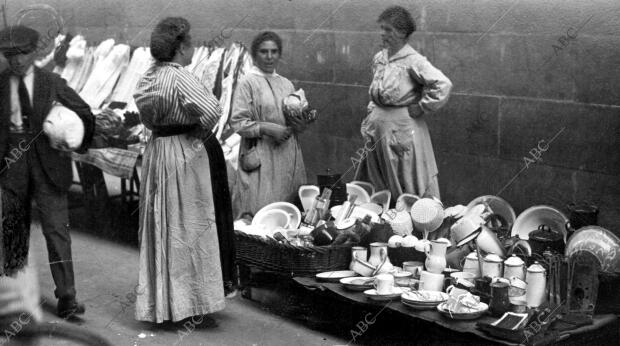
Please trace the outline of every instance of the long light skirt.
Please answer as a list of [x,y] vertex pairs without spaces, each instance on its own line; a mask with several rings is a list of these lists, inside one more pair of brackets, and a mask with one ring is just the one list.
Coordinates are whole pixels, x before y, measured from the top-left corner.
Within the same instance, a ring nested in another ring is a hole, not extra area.
[[409,115],[406,107],[395,107],[389,108],[375,107],[362,123],[361,131],[363,137],[369,142],[365,145],[364,158],[357,168],[355,180],[369,181],[379,190],[387,189],[391,191],[393,200],[404,193],[410,193],[425,197],[432,196],[440,198],[438,179],[438,172],[429,131],[423,117],[412,119]]
[[155,138],[148,143],[144,155],[140,203],[140,239],[139,284],[136,290],[136,319],[160,323],[167,320],[178,321],[188,317],[210,313],[224,309],[225,305],[211,180],[208,156],[201,141],[184,135]]

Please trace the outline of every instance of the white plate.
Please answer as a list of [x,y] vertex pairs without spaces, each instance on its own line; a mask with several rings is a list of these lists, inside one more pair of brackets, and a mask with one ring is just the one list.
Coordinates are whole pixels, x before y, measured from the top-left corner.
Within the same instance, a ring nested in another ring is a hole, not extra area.
[[469,320],[476,319],[480,317],[485,314],[488,309],[488,305],[484,303],[479,303],[479,309],[474,312],[462,313],[457,313],[448,311],[445,302],[438,305],[437,309],[440,313],[449,318],[457,320]]
[[289,214],[290,218],[289,228],[294,229],[298,229],[301,222],[301,213],[298,208],[294,205],[290,203],[286,202],[276,202],[268,205],[262,208],[256,213],[255,218],[259,217],[261,213],[264,213],[269,210],[275,209],[279,209],[284,211]]
[[569,220],[563,213],[554,207],[543,205],[531,207],[522,212],[516,219],[512,228],[511,235],[514,236],[518,235],[520,239],[529,240],[528,234],[538,229],[538,228],[542,223],[550,227],[554,232],[563,232],[565,243],[567,234],[566,225]]
[[316,274],[316,278],[319,280],[327,281],[331,281],[338,282],[340,279],[345,278],[353,277],[359,275],[355,272],[350,270],[346,270],[342,271],[333,271]]
[[[408,303],[418,305],[431,305],[435,306],[440,303],[445,302],[449,298],[448,294],[444,292],[434,291],[428,291],[422,290],[420,291],[413,291],[404,293],[401,297],[403,301],[405,301]],[[430,299],[425,299],[418,294],[428,295]]]
[[417,304],[409,301],[403,300],[400,301],[406,306],[416,310],[434,310],[438,307],[436,306],[442,303],[442,302],[435,303],[431,304]]
[[364,291],[364,295],[368,297],[369,299],[377,301],[385,301],[394,299],[400,297],[403,293],[407,291],[403,288],[395,286],[394,286],[391,293],[389,294],[377,294],[377,292],[375,288]]

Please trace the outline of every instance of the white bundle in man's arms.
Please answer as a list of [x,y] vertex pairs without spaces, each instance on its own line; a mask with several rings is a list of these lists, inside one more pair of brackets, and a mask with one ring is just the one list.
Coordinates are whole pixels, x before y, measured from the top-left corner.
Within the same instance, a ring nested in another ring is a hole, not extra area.
[[84,136],[84,125],[81,119],[76,113],[61,105],[54,105],[44,122],[43,127],[43,131],[49,138],[51,147],[55,149],[68,152],[77,150],[81,146]]
[[315,121],[317,117],[317,111],[311,108],[306,98],[305,93],[303,89],[299,89],[285,97],[283,101],[283,111],[286,119],[293,117],[301,118],[308,123]]

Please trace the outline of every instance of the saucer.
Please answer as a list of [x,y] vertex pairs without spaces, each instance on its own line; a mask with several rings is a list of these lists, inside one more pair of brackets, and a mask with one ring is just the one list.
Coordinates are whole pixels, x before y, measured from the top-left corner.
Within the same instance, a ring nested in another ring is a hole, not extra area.
[[376,301],[387,301],[395,299],[401,296],[406,290],[400,287],[394,287],[392,288],[392,292],[388,294],[378,294],[376,290],[377,289],[371,289],[364,291],[364,295],[370,299]]
[[[347,289],[353,291],[365,291],[373,288],[374,287],[373,283],[375,278],[359,277],[348,277],[340,279],[340,283]],[[366,282],[361,284],[358,282]]]

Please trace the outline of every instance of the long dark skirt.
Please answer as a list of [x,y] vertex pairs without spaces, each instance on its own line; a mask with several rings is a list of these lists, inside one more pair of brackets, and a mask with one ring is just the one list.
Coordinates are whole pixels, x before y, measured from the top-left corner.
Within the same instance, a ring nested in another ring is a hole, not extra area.
[[0,188],[1,202],[2,211],[0,215],[2,222],[0,230],[0,276],[6,275],[12,276],[26,265],[28,256],[30,228],[29,221],[29,216],[26,209],[23,200],[17,197],[12,191]]
[[225,158],[219,140],[213,135],[209,135],[203,140],[210,162],[211,180],[214,199],[217,231],[220,248],[220,254],[223,279],[226,292],[230,291],[236,283],[235,256],[235,251],[232,208],[232,204],[230,190],[228,184],[228,178]]

